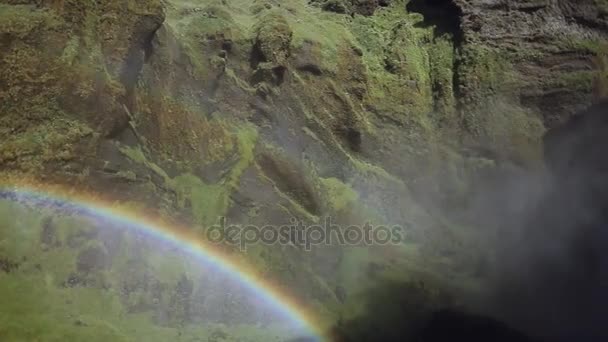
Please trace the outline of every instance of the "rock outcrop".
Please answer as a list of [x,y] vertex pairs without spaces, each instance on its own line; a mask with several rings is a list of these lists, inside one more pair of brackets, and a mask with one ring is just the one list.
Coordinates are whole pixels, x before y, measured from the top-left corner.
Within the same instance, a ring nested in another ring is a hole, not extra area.
[[[605,58],[607,48],[601,42],[606,40],[606,19],[600,2],[592,1],[463,1],[454,1],[462,13],[461,26],[463,33],[464,44],[479,45],[495,49],[497,62],[507,64],[512,73],[507,75],[513,83],[514,94],[521,105],[540,114],[546,127],[553,127],[561,122],[593,101],[592,90],[600,68],[599,59]],[[472,79],[460,85],[466,90],[462,92],[465,97],[469,94],[466,89],[478,87]]]

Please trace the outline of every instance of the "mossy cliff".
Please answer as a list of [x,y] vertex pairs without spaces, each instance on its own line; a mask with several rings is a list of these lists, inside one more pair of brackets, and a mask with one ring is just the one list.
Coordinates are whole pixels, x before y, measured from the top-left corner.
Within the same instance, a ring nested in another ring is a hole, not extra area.
[[[321,247],[307,253],[298,246],[256,246],[243,255],[259,265],[259,270],[305,299],[331,324],[339,318],[346,320],[366,310],[365,293],[375,285],[394,282],[427,283],[449,279],[450,286],[471,287],[483,273],[483,256],[471,234],[475,216],[462,218],[482,183],[514,165],[533,168],[539,163],[542,133],[607,90],[606,3],[589,0],[587,6],[578,6],[576,1],[526,1],[312,0],[141,0],[92,2],[71,0],[0,1],[0,171],[3,177],[18,176],[95,191],[126,205],[133,203],[168,219],[186,223],[202,233],[224,215],[230,223],[281,225],[293,218],[314,224],[329,216],[342,225],[370,222],[407,226],[407,242],[391,248]],[[446,301],[433,285],[412,285],[430,307]],[[4,276],[11,281],[35,281],[36,269],[19,268]],[[55,257],[73,261],[75,250],[66,247]],[[179,323],[169,320],[163,324],[176,327],[196,321],[186,314]],[[136,305],[130,300],[115,298],[128,312]],[[166,291],[173,291],[181,277],[164,282]],[[63,268],[54,274],[58,278],[79,270]],[[142,296],[139,309],[154,299]],[[130,332],[118,327],[117,334],[131,337]],[[98,285],[80,286],[92,288],[109,297]]]

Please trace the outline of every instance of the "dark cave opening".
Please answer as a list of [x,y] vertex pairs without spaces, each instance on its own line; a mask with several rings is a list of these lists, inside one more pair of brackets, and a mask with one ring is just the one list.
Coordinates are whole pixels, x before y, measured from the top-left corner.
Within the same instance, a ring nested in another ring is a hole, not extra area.
[[[427,27],[434,27],[434,37],[448,36],[453,45],[455,56],[459,56],[464,40],[464,33],[461,20],[463,13],[460,7],[451,0],[413,0],[408,3],[406,7],[409,12],[423,14],[424,20],[420,25]],[[454,58],[452,68],[453,72],[452,87],[454,95],[457,99],[461,98],[459,91],[461,82],[460,78],[461,58]],[[433,90],[437,93],[440,88],[436,83]],[[457,106],[460,107],[460,102],[459,100]]]
[[462,10],[451,0],[413,0],[408,3],[406,7],[408,11],[422,14],[424,17],[424,25],[435,27],[435,36],[440,36],[446,34],[452,35],[455,45],[459,46],[463,39],[463,32],[461,26]]

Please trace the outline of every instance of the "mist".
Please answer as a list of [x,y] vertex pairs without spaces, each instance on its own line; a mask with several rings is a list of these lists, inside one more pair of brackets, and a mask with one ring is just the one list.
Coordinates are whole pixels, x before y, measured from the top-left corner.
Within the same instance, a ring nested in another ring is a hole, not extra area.
[[521,188],[530,190],[517,192],[509,201],[524,204],[511,220],[505,220],[500,231],[501,235],[497,242],[497,256],[494,283],[490,285],[492,295],[491,310],[516,326],[534,335],[557,341],[583,340],[587,341],[604,340],[608,337],[605,327],[608,319],[607,299],[608,273],[606,267],[608,259],[605,253],[607,245],[606,189],[608,184],[606,178],[606,156],[603,152],[607,142],[605,134],[608,102],[604,101],[575,116],[567,123],[547,133],[544,140],[546,169],[539,173],[522,177],[516,180]]
[[[369,316],[353,322],[346,322],[338,330],[346,333],[339,338],[350,341],[379,340],[408,340],[439,341],[456,338],[503,341],[604,341],[608,336],[608,257],[608,233],[605,227],[608,222],[608,181],[606,177],[608,159],[603,151],[608,142],[607,129],[608,100],[575,114],[569,121],[547,133],[544,138],[544,164],[534,169],[513,165],[504,165],[500,174],[485,181],[463,215],[475,217],[477,223],[476,234],[484,254],[486,267],[478,292],[462,292],[445,283],[450,300],[436,304],[419,289],[406,284],[379,285],[376,293],[370,292]],[[430,301],[421,305],[415,301]]]

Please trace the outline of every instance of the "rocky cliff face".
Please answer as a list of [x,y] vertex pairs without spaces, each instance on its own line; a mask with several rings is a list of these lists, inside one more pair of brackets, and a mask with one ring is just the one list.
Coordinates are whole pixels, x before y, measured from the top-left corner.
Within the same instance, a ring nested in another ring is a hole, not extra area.
[[[596,1],[456,1],[463,15],[461,20],[465,43],[479,44],[498,49],[499,53],[512,68],[515,94],[522,105],[540,113],[546,127],[552,127],[572,114],[584,108],[584,104],[592,102],[591,91],[596,80],[597,70],[605,53],[604,46],[591,43],[606,39],[605,3]],[[463,83],[463,88],[476,87],[476,85]]]
[[[342,225],[370,222],[408,226],[408,243],[394,248],[319,248],[312,254],[293,247],[268,246],[247,251],[246,257],[259,263],[259,271],[290,285],[331,320],[341,315],[356,315],[362,306],[356,294],[405,268],[410,275],[424,269],[429,282],[445,277],[469,281],[483,274],[483,254],[471,232],[477,224],[470,204],[487,180],[498,177],[512,166],[532,167],[540,162],[542,134],[606,90],[606,3],[602,0],[493,1],[259,0],[168,1],[142,0],[90,2],[63,0],[0,1],[0,170],[4,178],[23,177],[99,192],[126,205],[135,203],[172,220],[186,223],[202,233],[224,215],[231,223],[281,225],[295,217],[311,225],[329,216]],[[422,297],[430,296],[426,288],[415,287]]]

